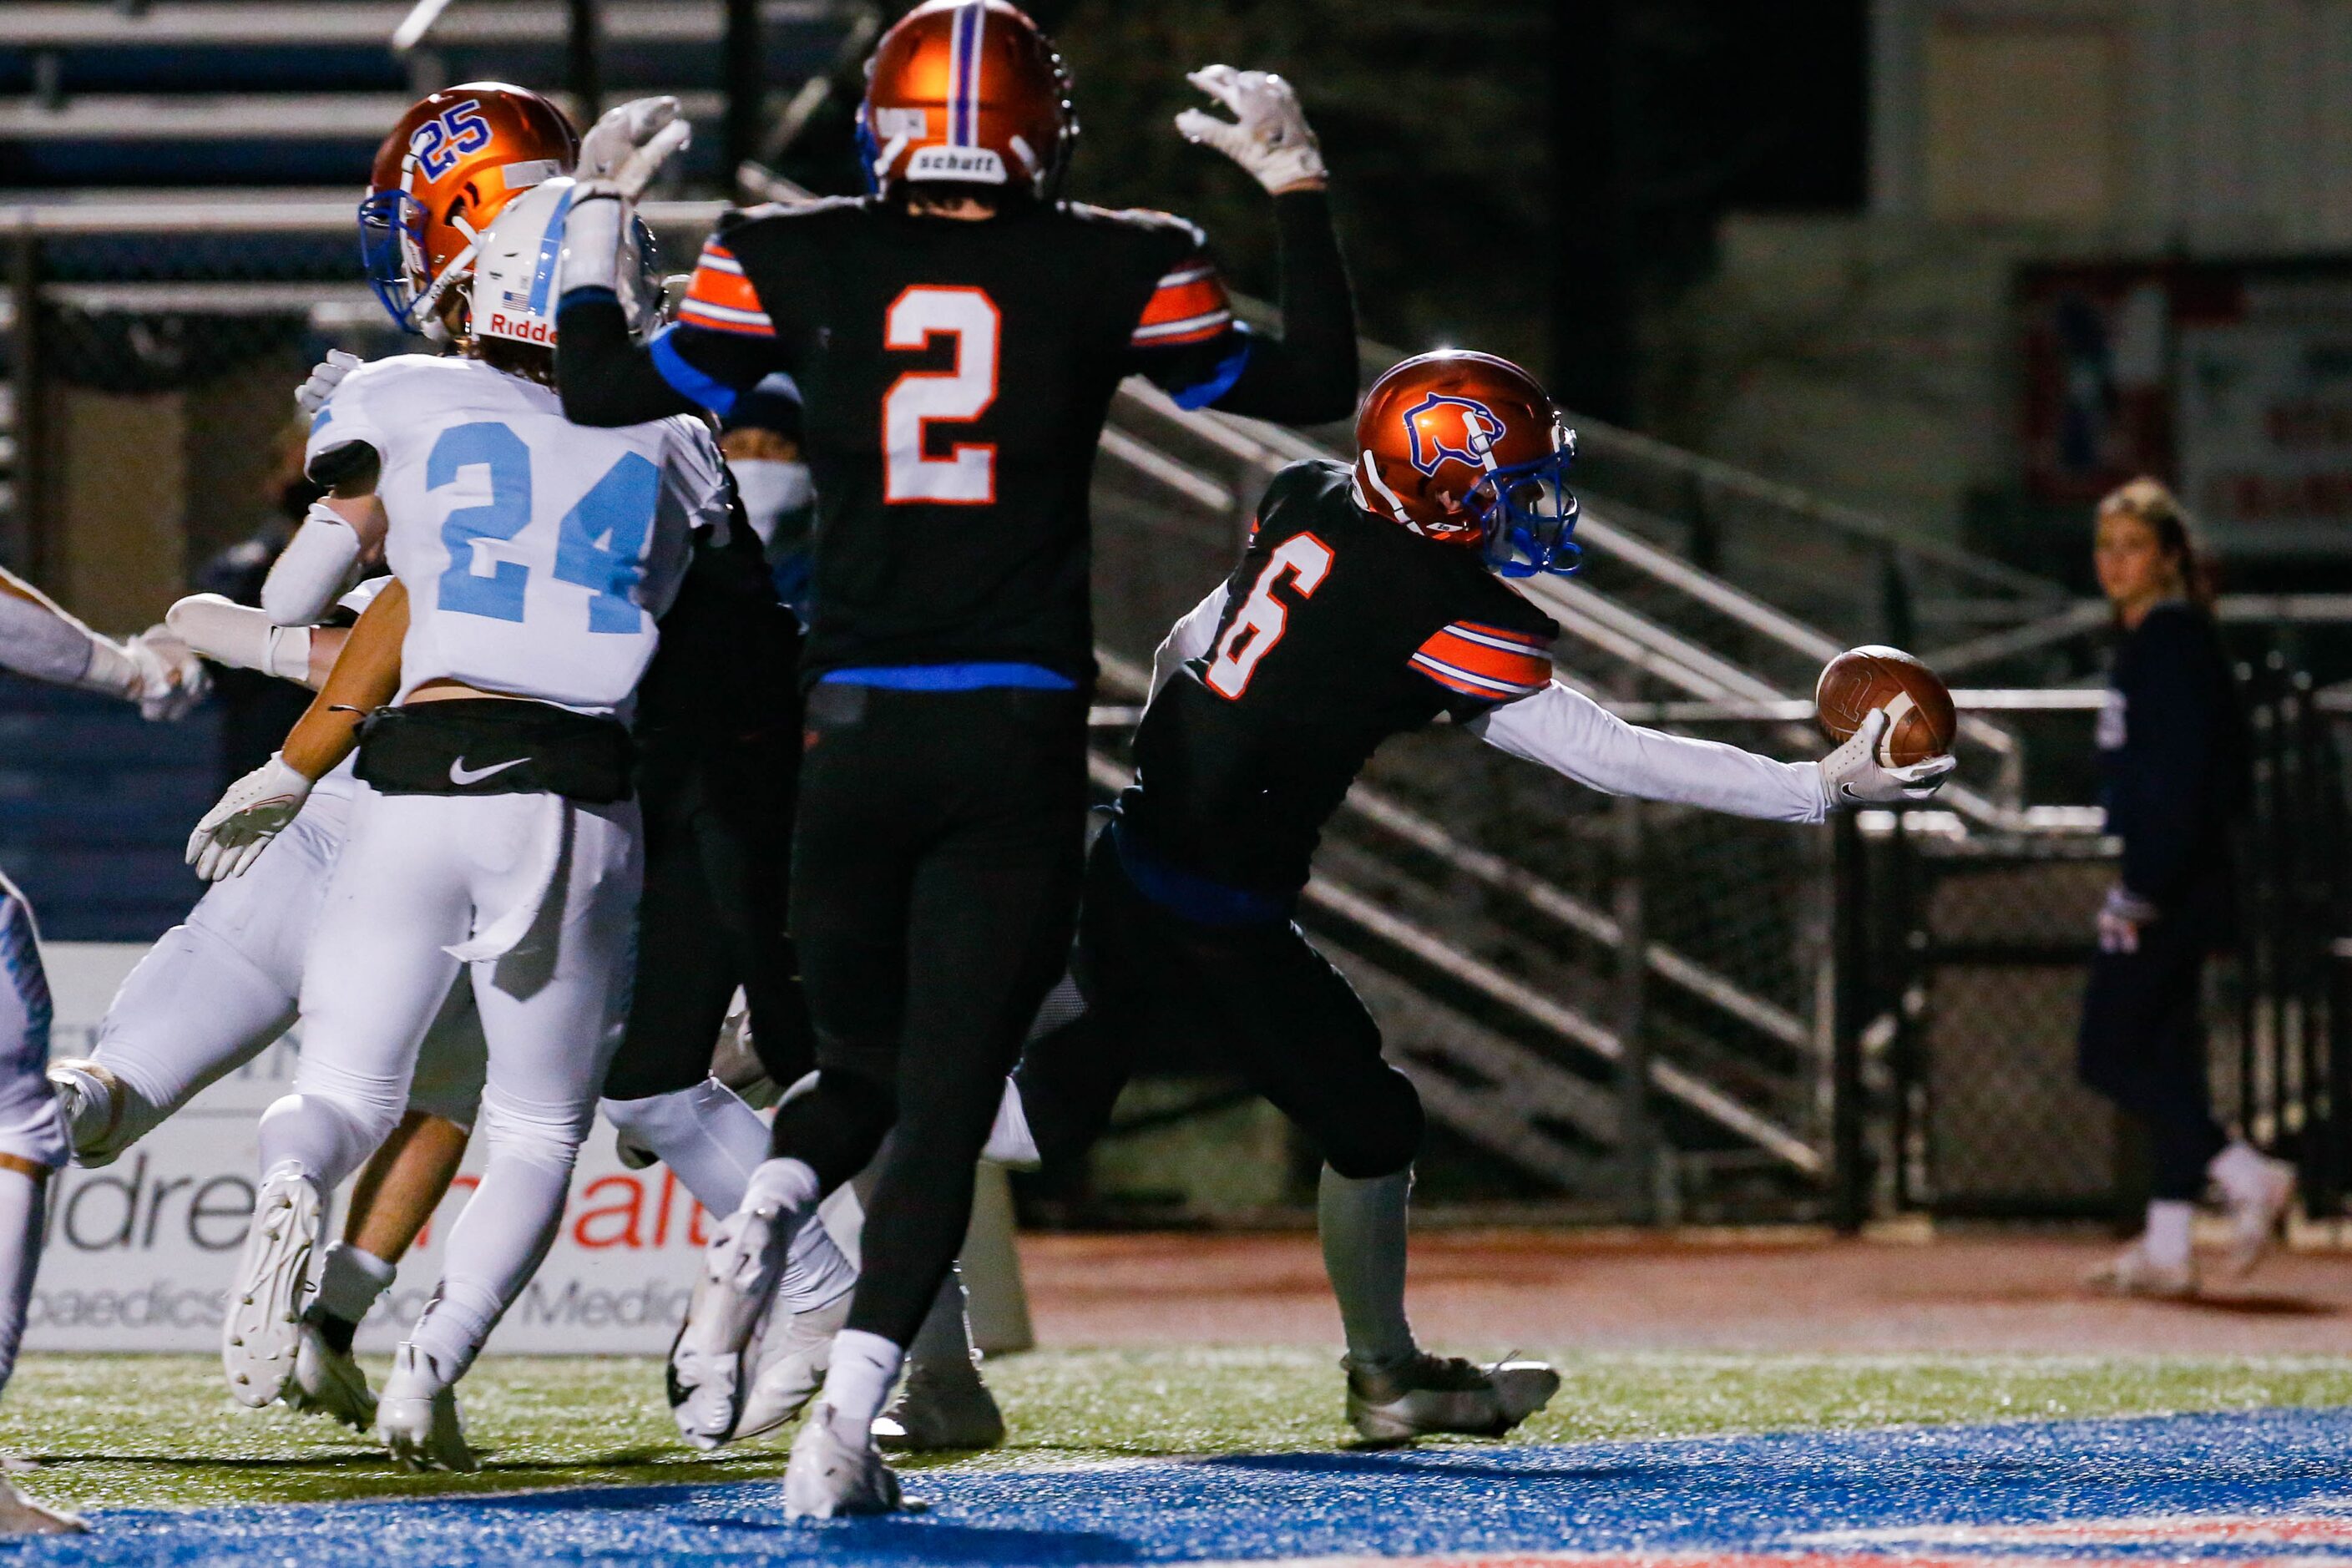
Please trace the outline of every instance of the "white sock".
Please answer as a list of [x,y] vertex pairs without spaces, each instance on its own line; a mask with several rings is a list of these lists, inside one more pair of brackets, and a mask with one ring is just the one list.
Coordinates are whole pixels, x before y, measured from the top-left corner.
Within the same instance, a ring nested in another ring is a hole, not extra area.
[[772,1203],[786,1215],[793,1227],[784,1266],[775,1287],[784,1307],[793,1313],[806,1312],[834,1301],[856,1284],[856,1272],[816,1215],[820,1184],[814,1170],[801,1160],[788,1157],[764,1160],[752,1172],[737,1211]]
[[871,1426],[882,1410],[896,1382],[904,1353],[900,1347],[880,1336],[861,1331],[845,1329],[835,1335],[821,1402],[830,1407],[834,1432],[842,1442],[862,1448],[872,1447]]
[[324,1313],[352,1324],[360,1323],[395,1279],[395,1265],[346,1242],[337,1241],[326,1248],[320,1265],[316,1303]]
[[909,1372],[921,1371],[929,1375],[969,1378],[975,1373],[980,1358],[971,1342],[967,1298],[959,1265],[952,1265],[908,1349]]
[[752,1170],[737,1209],[754,1207],[764,1201],[789,1211],[814,1212],[821,1194],[821,1184],[814,1168],[799,1159],[785,1157],[766,1159]]
[[737,1094],[713,1078],[682,1089],[628,1100],[604,1100],[599,1108],[617,1130],[629,1134],[667,1165],[703,1207],[715,1216],[731,1214],[740,1205],[751,1173],[764,1161],[770,1142],[767,1126]]
[[1406,1315],[1404,1299],[1407,1259],[1407,1208],[1411,1184],[1411,1170],[1385,1177],[1360,1180],[1346,1178],[1327,1165],[1319,1176],[1318,1218],[1326,1269],[1342,1317],[1350,1364],[1365,1368],[1397,1364],[1417,1349]]
[[826,1306],[855,1287],[858,1272],[838,1246],[814,1208],[803,1216],[789,1246],[785,1265],[776,1288],[784,1308],[796,1315]]
[[410,1340],[429,1352],[451,1383],[461,1376],[505,1311],[520,1295],[558,1234],[571,1173],[494,1146],[478,1186],[451,1228],[445,1248],[443,1279]]
[[2174,1200],[2151,1200],[2147,1207],[2147,1224],[2141,1246],[2148,1258],[2160,1266],[2175,1268],[2188,1266],[2191,1257],[2191,1225],[2195,1206],[2189,1202]]
[[2207,1166],[2208,1176],[2233,1202],[2258,1202],[2269,1195],[2269,1161],[2243,1140],[2232,1140]]
[[452,1385],[464,1375],[509,1304],[478,1282],[460,1279],[444,1279],[409,1336],[409,1342],[427,1357],[441,1386]]
[[1042,1156],[1025,1116],[1025,1110],[1015,1081],[1008,1077],[996,1117],[980,1158],[1017,1170],[1033,1171],[1042,1165]]
[[8,1381],[26,1326],[29,1299],[41,1252],[45,1211],[46,1184],[16,1172],[0,1171],[0,1388]]

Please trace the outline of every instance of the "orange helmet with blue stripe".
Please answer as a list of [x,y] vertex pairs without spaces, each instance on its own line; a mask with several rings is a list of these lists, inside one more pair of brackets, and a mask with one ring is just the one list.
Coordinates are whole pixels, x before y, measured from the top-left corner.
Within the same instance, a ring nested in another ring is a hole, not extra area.
[[562,111],[536,91],[498,82],[472,82],[429,94],[407,110],[379,149],[371,173],[371,193],[359,208],[362,260],[372,286],[396,323],[411,332],[430,331],[450,287],[469,273],[480,233],[515,195],[573,169],[580,138]]
[[1575,454],[1575,438],[1548,395],[1528,373],[1506,359],[1469,351],[1442,350],[1401,362],[1382,375],[1367,394],[1357,421],[1353,496],[1358,506],[1438,542],[1478,547],[1501,574],[1517,577],[1574,572],[1579,552],[1571,538],[1579,505],[1564,479]]
[[1026,187],[1050,196],[1078,132],[1067,73],[1048,36],[1010,0],[927,0],[885,33],[867,66],[867,89],[858,112],[858,135],[866,178],[873,188],[886,191],[898,183],[938,181]]

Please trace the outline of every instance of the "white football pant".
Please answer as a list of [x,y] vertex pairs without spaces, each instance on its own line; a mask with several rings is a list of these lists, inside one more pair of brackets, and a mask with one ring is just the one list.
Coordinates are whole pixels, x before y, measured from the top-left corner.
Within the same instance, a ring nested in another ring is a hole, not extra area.
[[68,1150],[63,1117],[45,1075],[52,1009],[30,910],[14,886],[0,877],[0,1386],[10,1375],[26,1325],[27,1305],[40,1254],[46,1174],[65,1163]]
[[[118,1156],[208,1086],[255,1058],[295,1024],[305,956],[346,837],[352,799],[316,795],[244,874],[212,884],[184,923],[164,933],[124,980],[99,1029],[91,1056],[122,1085],[119,1119],[100,1143],[82,1153],[98,1163]],[[482,1086],[484,1047],[469,986],[455,985],[425,1038],[407,1100],[408,1107],[470,1129]]]
[[420,1044],[461,965],[468,970],[488,1054],[479,1125],[488,1147],[481,1183],[449,1234],[436,1300],[411,1336],[448,1382],[457,1378],[539,1264],[559,1226],[571,1172],[625,1018],[642,858],[636,804],[586,807],[551,795],[456,796],[367,793],[361,797],[311,943],[300,999],[306,1036],[293,1093],[270,1107],[259,1127],[263,1174],[291,1166],[330,1188],[357,1168],[393,1129],[406,1100]]

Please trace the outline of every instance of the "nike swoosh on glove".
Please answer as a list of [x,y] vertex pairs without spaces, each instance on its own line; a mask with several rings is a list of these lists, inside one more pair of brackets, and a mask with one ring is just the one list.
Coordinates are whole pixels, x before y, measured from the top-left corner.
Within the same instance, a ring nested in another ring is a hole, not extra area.
[[185,858],[201,879],[210,883],[242,873],[299,811],[314,784],[274,753],[268,762],[231,784],[219,801],[200,821],[189,838]]
[[1217,63],[1190,73],[1186,79],[1236,116],[1231,122],[1197,109],[1185,110],[1175,118],[1175,127],[1187,141],[1211,146],[1241,165],[1268,191],[1277,193],[1297,184],[1324,182],[1328,173],[1316,139],[1290,83],[1277,74],[1244,71]]
[[363,362],[360,355],[338,349],[331,349],[324,359],[314,366],[310,375],[295,391],[295,399],[299,411],[305,419],[313,418],[329,401],[342,380]]
[[1896,805],[1926,801],[1937,792],[1956,765],[1956,759],[1948,753],[1901,768],[1886,768],[1878,762],[1879,742],[1889,724],[1888,716],[1882,708],[1866,713],[1853,735],[1822,760],[1819,763],[1824,797],[1832,809],[1864,805]]
[[209,690],[209,677],[200,658],[178,635],[160,624],[125,641],[124,647],[136,671],[136,687],[127,695],[138,704],[142,717],[150,721],[175,721],[184,716]]

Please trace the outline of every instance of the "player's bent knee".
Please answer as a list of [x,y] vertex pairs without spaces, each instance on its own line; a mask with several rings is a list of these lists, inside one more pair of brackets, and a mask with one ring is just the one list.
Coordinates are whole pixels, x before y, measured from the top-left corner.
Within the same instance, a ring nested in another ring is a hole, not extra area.
[[1341,1175],[1356,1181],[1390,1176],[1408,1168],[1419,1154],[1426,1121],[1419,1097],[1409,1079],[1393,1068],[1383,1068],[1379,1078],[1368,1083],[1364,1094],[1356,1098],[1343,1127],[1318,1130],[1326,1162]]
[[526,1101],[491,1087],[481,1096],[478,1126],[493,1155],[508,1155],[551,1171],[569,1173],[593,1121],[595,1106]]

